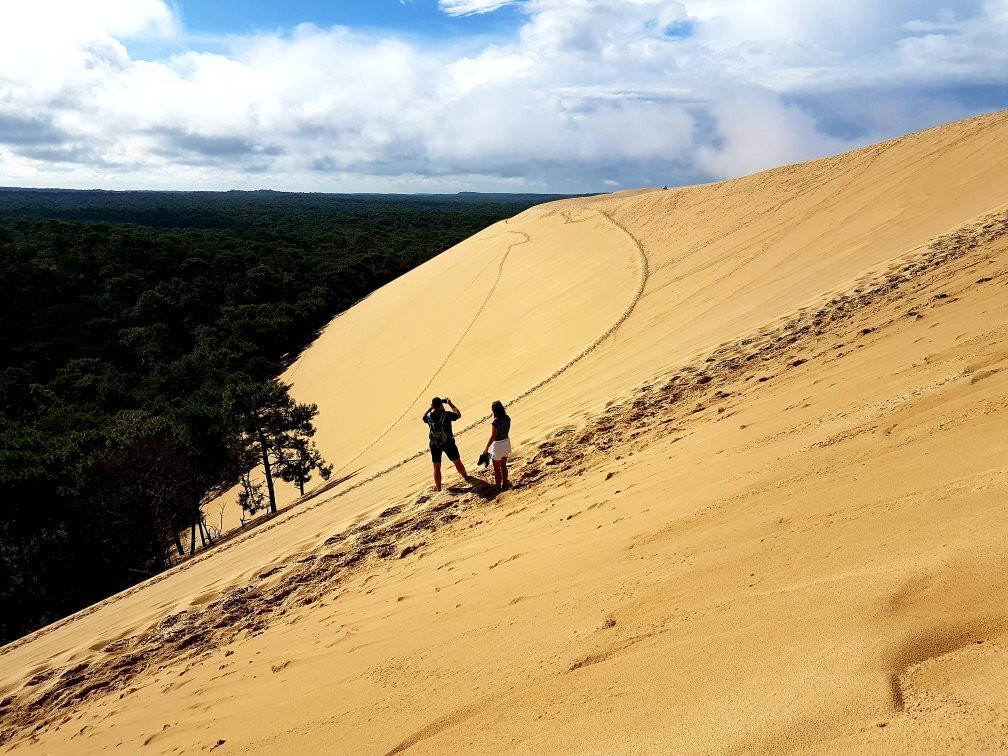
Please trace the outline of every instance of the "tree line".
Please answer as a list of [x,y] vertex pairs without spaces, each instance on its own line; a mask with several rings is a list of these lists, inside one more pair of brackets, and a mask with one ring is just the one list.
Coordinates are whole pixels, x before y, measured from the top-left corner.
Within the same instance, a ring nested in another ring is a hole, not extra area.
[[[275,506],[275,478],[304,488],[315,473],[326,478],[332,469],[313,444],[315,405],[296,403],[277,377],[333,317],[375,289],[494,222],[549,198],[535,195],[376,196],[249,193],[84,192],[0,189],[0,575],[0,642],[8,641],[161,571],[215,535],[203,519],[202,505],[241,481],[240,503],[249,510]],[[264,469],[268,491],[253,483],[247,472],[257,465]]]

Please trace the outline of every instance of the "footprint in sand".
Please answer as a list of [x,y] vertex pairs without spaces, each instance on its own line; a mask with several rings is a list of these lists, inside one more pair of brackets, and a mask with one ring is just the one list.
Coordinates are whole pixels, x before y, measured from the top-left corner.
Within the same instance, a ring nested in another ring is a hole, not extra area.
[[488,568],[491,570],[501,565],[515,560],[523,556],[523,553],[517,553],[505,559],[498,560]]

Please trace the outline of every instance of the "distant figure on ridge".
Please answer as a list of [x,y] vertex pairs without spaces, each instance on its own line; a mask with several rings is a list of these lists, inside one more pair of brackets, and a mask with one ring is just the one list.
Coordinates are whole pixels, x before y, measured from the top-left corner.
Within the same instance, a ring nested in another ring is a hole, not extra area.
[[509,487],[507,464],[507,459],[511,452],[511,446],[509,435],[511,420],[500,401],[494,401],[491,406],[493,417],[491,424],[491,433],[483,454],[490,453],[493,464],[495,481],[498,489],[502,491]]
[[[468,474],[460,458],[460,454],[452,432],[452,422],[461,418],[461,413],[448,398],[440,398],[434,397],[431,406],[422,418],[423,422],[429,426],[429,443],[434,472],[435,491],[442,491],[441,463],[442,453],[447,454],[449,460],[453,462],[459,473],[464,479],[468,479]],[[445,411],[444,404],[448,404],[451,408],[451,412]]]

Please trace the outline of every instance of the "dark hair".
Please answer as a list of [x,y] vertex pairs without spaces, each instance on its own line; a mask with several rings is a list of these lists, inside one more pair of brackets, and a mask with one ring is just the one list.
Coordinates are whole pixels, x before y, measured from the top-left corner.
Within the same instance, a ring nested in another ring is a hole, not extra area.
[[499,400],[492,403],[491,408],[493,414],[495,418],[507,417],[503,404]]
[[439,397],[434,397],[431,402],[432,407],[443,409],[443,400]]

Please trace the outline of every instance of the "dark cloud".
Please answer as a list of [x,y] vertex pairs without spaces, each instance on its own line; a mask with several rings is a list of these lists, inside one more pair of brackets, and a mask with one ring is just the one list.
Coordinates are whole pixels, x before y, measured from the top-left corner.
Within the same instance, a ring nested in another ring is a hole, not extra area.
[[27,117],[13,114],[0,113],[0,143],[11,145],[43,145],[60,144],[69,140],[70,136],[64,131],[53,124],[51,118],[44,116]]
[[213,159],[217,158],[262,157],[274,157],[283,154],[283,150],[280,146],[259,144],[243,137],[213,136],[176,130],[163,130],[157,133],[164,140],[159,152],[165,156],[190,154]]
[[525,176],[535,183],[547,187],[559,187],[572,192],[582,192],[587,187],[608,191],[619,189],[702,183],[711,179],[708,175],[699,171],[692,165],[680,160],[611,160],[585,165],[561,164],[538,166],[531,173],[526,168],[520,175]]
[[825,92],[802,92],[785,97],[783,101],[795,104],[815,117],[818,128],[824,134],[843,139],[872,141],[889,138],[981,113],[1008,108],[1008,84],[965,84],[911,85],[880,87],[851,87]]
[[51,163],[59,163],[90,166],[102,168],[117,168],[120,164],[106,160],[100,153],[93,149],[79,144],[63,144],[50,146],[20,146],[12,150],[15,154],[35,160]]

